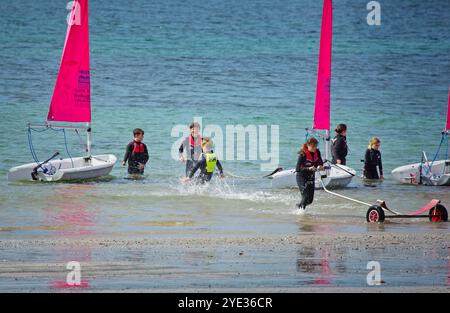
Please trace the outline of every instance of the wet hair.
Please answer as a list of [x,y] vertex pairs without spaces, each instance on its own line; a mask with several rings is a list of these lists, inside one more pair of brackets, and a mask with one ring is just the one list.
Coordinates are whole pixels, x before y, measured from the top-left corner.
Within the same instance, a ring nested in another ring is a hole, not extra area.
[[134,137],[135,137],[141,134],[144,134],[144,131],[140,128],[135,128],[133,131],[133,133]]
[[318,146],[318,141],[315,137],[311,137],[303,144],[302,148],[298,151],[298,154],[304,154],[305,152],[308,148],[308,146],[312,146],[313,145]]
[[372,137],[369,142],[368,149],[372,149],[372,147],[373,145],[381,143],[381,140],[377,137]]
[[335,131],[337,134],[341,134],[347,130],[347,128],[346,124],[338,124],[335,130]]
[[200,126],[198,122],[194,122],[190,124],[189,128],[191,129],[196,128],[200,128]]
[[205,149],[207,151],[211,151],[213,146],[213,144],[212,140],[208,137],[203,137],[202,140],[202,149]]

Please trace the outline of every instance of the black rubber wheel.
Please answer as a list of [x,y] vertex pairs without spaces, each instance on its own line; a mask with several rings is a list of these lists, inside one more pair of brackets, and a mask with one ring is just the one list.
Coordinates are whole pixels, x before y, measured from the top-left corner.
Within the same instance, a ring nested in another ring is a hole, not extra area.
[[446,209],[443,205],[439,204],[434,208],[430,209],[429,214],[429,218],[430,222],[447,222],[448,220],[448,213]]
[[370,207],[367,212],[366,217],[367,222],[372,223],[383,223],[385,219],[385,215],[383,209],[379,206],[374,205]]

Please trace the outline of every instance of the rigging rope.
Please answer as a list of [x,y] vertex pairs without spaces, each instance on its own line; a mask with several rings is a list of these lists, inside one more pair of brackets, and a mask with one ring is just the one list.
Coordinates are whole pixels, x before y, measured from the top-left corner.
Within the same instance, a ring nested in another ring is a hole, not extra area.
[[31,133],[31,129],[32,128],[28,127],[28,142],[30,151],[33,158],[36,163],[39,163],[39,161],[35,152],[35,150],[32,141]]
[[449,158],[449,145],[448,136],[448,132],[446,132],[442,135],[447,139],[446,142],[446,149],[445,160],[448,160]]
[[51,127],[47,127],[41,130],[35,129],[29,126],[28,127],[28,142],[30,151],[33,158],[36,163],[40,163],[38,158],[33,144],[32,137],[32,131],[40,133],[44,132],[50,129],[56,132],[61,131],[59,132],[63,132],[64,138],[64,143],[66,152],[69,157],[71,161],[72,169],[74,165],[73,159],[69,151],[67,142],[67,138],[66,133],[64,128],[60,129],[58,129]]
[[[445,140],[446,138],[447,140],[448,135],[445,131],[442,135],[440,143],[432,161],[431,161],[430,165],[425,168],[426,173],[424,174],[427,175],[431,172],[431,170],[434,162],[435,162],[439,155],[439,153],[443,144]],[[448,157],[448,139],[447,141],[447,145],[446,158],[445,158],[447,161]],[[445,166],[443,169],[443,173],[445,170]]]
[[72,168],[74,168],[74,163],[71,155],[70,154],[69,149],[68,151],[67,139],[65,129],[62,129],[64,136],[64,141],[65,147],[67,154],[69,157],[71,161]]

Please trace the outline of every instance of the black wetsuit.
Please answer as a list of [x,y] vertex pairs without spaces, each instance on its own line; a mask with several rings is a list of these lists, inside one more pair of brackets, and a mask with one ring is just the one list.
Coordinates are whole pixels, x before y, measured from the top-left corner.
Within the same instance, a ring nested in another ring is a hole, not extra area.
[[337,164],[337,160],[341,160],[341,165],[346,165],[346,157],[348,153],[348,149],[346,136],[345,136],[338,134],[331,141],[332,143],[331,148],[332,158],[332,162],[333,164]]
[[[307,205],[311,204],[313,202],[315,186],[315,172],[308,169],[310,167],[314,166],[316,167],[323,166],[323,162],[320,151],[316,149],[316,153],[309,152],[310,156],[306,155],[309,153],[301,152],[299,155],[296,167],[296,178],[298,186],[302,196],[301,202],[297,205],[301,208],[305,209]],[[317,156],[314,155],[317,154]]]
[[202,152],[201,143],[201,138],[199,134],[196,139],[192,137],[194,136],[190,135],[186,137],[182,143],[179,148],[179,153],[183,155],[184,149],[185,147],[190,149],[186,151],[187,158],[186,159],[186,177],[188,177],[190,173],[197,163],[200,156]]
[[145,144],[141,142],[132,141],[127,145],[126,150],[123,161],[125,164],[128,160],[128,174],[144,174],[144,169],[139,169],[139,163],[144,165],[149,161],[149,156],[147,148]]
[[[207,173],[207,162],[206,157],[202,154],[201,158],[196,164],[190,172],[188,176],[190,178],[192,178],[198,169],[200,169],[200,175],[198,176],[198,180],[201,184],[202,183],[210,181],[214,172]],[[223,175],[223,169],[221,164],[219,160],[217,160],[216,166],[218,169],[221,175]]]
[[[379,179],[381,175],[382,177],[383,175],[383,170],[382,163],[381,154],[379,150],[371,149],[367,149],[365,155],[364,170],[364,174],[365,178],[370,179]],[[377,165],[379,170],[379,175],[377,169]]]

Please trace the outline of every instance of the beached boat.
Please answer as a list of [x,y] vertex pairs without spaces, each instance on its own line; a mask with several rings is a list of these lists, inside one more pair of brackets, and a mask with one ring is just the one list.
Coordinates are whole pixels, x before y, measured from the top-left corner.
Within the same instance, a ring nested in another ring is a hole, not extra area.
[[[450,86],[449,88],[447,110],[447,120],[446,125],[441,134],[441,140],[437,152],[432,160],[429,161],[425,151],[422,152],[421,162],[406,165],[395,168],[392,172],[393,178],[402,183],[409,184],[421,184],[437,186],[450,186],[450,164],[449,153],[448,138],[450,127]],[[438,160],[439,154],[443,147],[445,156],[443,160]]]
[[12,168],[8,174],[8,180],[12,181],[23,180],[29,180],[34,178],[34,180],[50,181],[71,180],[83,180],[95,178],[107,175],[111,172],[112,167],[117,160],[114,155],[109,154],[107,155],[99,155],[87,157],[80,157],[52,160],[47,162],[35,170],[37,163],[30,163]]
[[[92,156],[91,151],[91,118],[90,85],[89,42],[88,7],[88,0],[74,0],[69,18],[65,42],[58,74],[46,122],[42,124],[28,124],[29,143],[34,162],[11,168],[8,174],[8,181],[26,180],[49,181],[91,179],[109,174],[117,160],[115,156],[110,154]],[[60,153],[55,153],[49,158],[42,162],[38,160],[31,141],[31,132],[37,130],[41,131],[50,130],[56,130],[64,132],[67,153],[66,129],[85,130],[87,139],[86,148],[86,155],[82,157],[55,159]],[[70,123],[65,126],[60,122]]]
[[[356,171],[349,167],[342,165],[334,165],[329,162],[330,154],[330,112],[331,72],[332,50],[332,0],[324,0],[320,42],[318,70],[317,78],[316,97],[313,128],[306,130],[308,135],[316,136],[324,142],[326,166],[326,178],[322,178],[327,188],[341,188],[347,186],[355,175]],[[272,181],[272,187],[277,188],[288,188],[297,187],[295,169],[283,170],[281,169],[268,176]],[[321,188],[322,186],[317,177],[315,184],[316,188]]]
[[[327,170],[327,175],[325,178],[321,178],[326,187],[332,189],[342,188],[348,185],[351,181],[356,172],[352,169],[348,167],[342,167],[342,169],[336,166],[331,166],[331,168]],[[289,169],[280,171],[272,175],[272,188],[297,188],[296,175],[295,169]],[[318,176],[315,182],[315,188],[319,189],[323,187],[320,182]],[[320,175],[318,172],[317,176]]]

